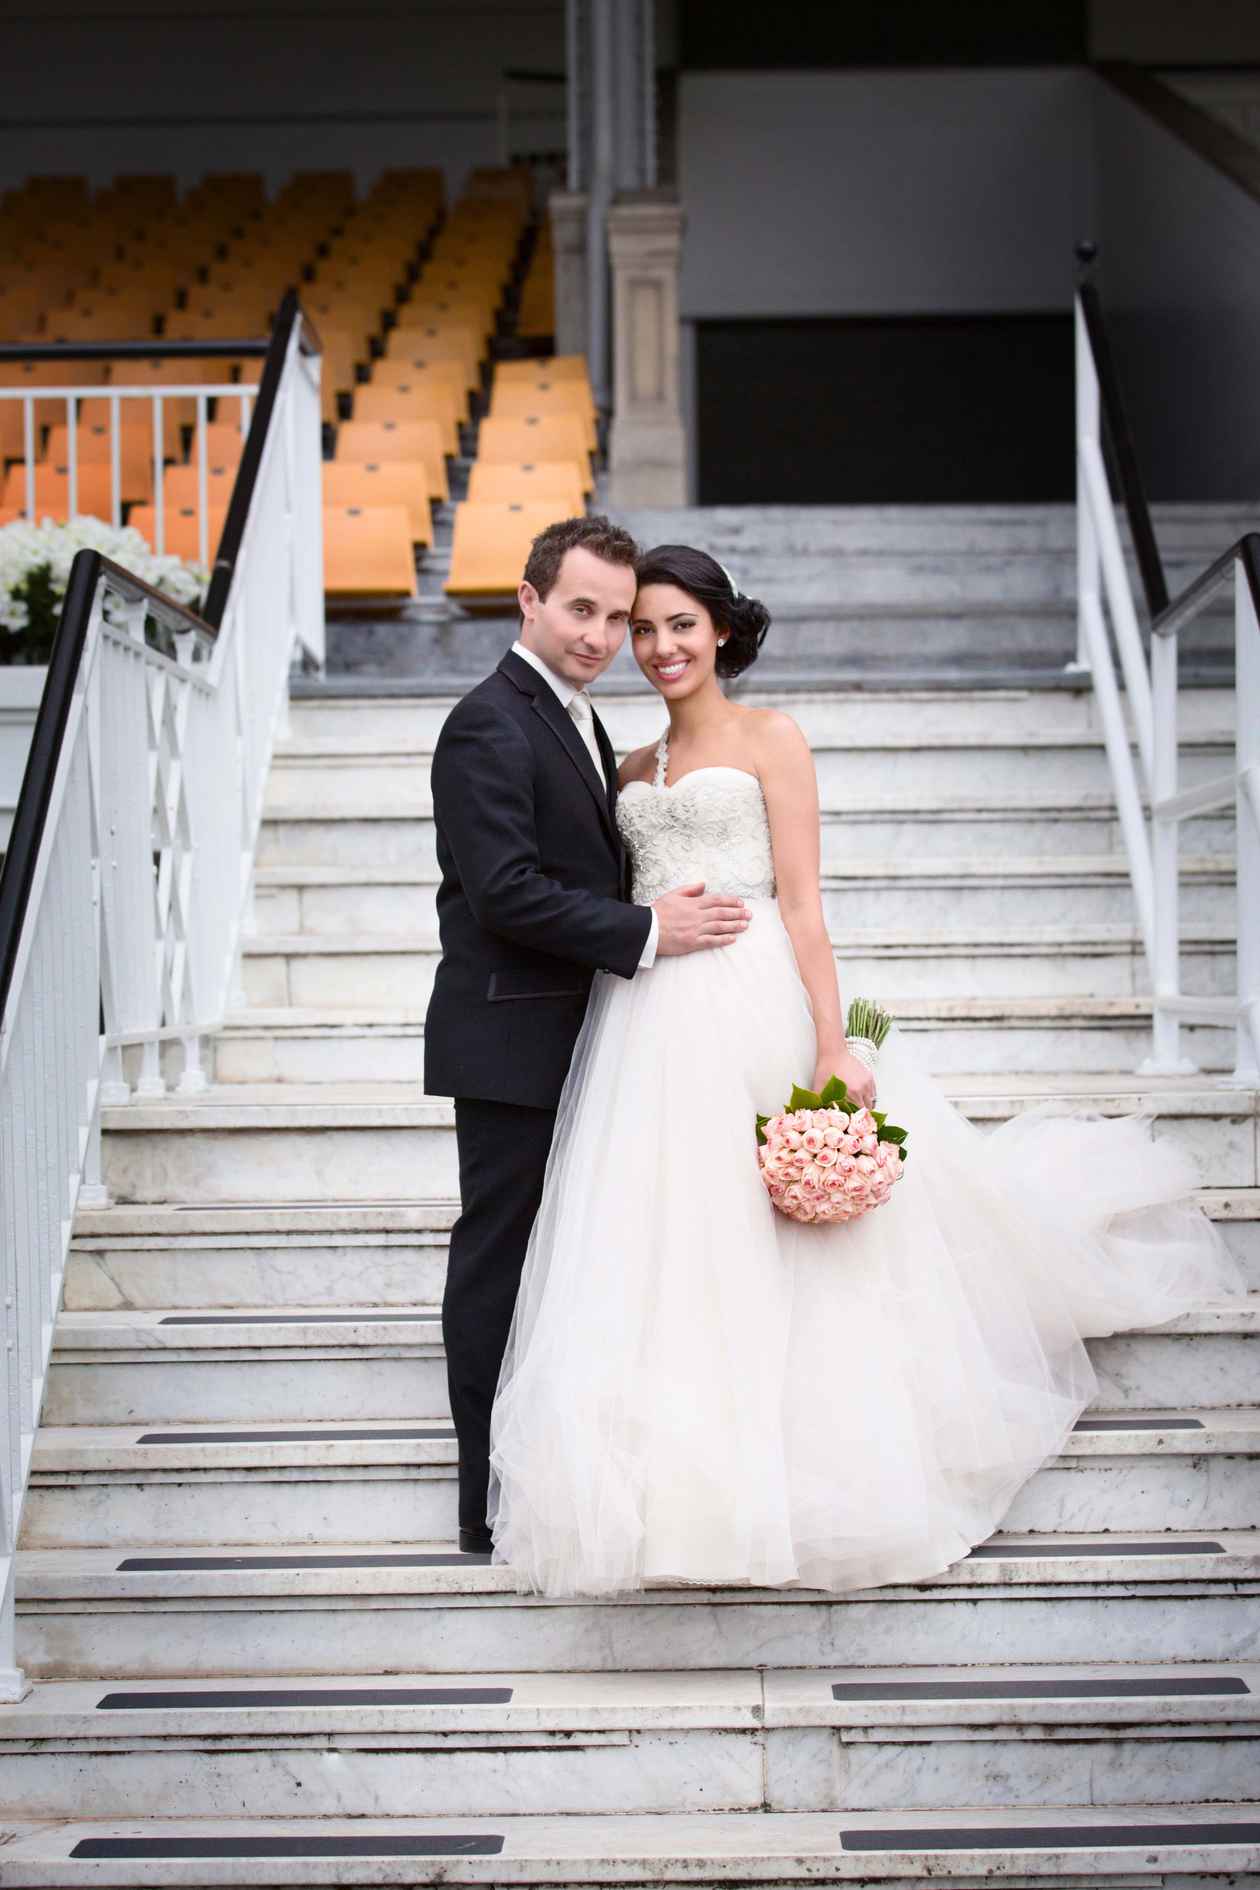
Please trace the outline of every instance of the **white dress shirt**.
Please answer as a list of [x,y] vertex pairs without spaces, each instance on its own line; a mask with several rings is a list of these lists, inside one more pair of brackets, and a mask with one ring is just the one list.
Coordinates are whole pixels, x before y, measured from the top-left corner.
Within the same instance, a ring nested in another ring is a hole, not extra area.
[[[567,712],[574,697],[580,693],[579,686],[554,671],[535,653],[528,648],[518,639],[512,646],[512,650],[543,677]],[[654,964],[659,940],[659,920],[655,911],[650,909],[650,927],[638,969],[648,969]],[[592,754],[600,774],[604,773],[603,763],[597,749]]]

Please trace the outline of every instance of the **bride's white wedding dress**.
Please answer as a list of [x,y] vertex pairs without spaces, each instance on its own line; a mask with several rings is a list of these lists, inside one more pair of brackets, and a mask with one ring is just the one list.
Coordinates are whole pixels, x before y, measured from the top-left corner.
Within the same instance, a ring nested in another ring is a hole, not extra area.
[[631,783],[620,796],[617,819],[632,855],[637,903],[698,880],[747,900],[753,923],[731,947],[661,960],[631,981],[600,974],[571,1066],[493,1413],[490,1510],[497,1561],[511,1564],[521,1588],[559,1594],[612,1592],[662,1580],[847,1589],[916,1579],[943,1569],[996,1530],[1018,1487],[1060,1448],[1097,1386],[1083,1338],[1169,1320],[1202,1299],[1245,1290],[1237,1267],[1189,1193],[1198,1183],[1193,1157],[1139,1120],[1021,1114],[985,1134],[957,1112],[893,1026],[877,1070],[879,1105],[909,1131],[907,1169],[887,1204],[848,1225],[803,1227],[776,1214],[756,1171],[753,1116],[782,1107],[794,1081],[811,1082],[816,1054],[810,1007],[776,903],[768,818],[757,777],[730,767],[702,767],[667,788],[662,741],[655,783]]

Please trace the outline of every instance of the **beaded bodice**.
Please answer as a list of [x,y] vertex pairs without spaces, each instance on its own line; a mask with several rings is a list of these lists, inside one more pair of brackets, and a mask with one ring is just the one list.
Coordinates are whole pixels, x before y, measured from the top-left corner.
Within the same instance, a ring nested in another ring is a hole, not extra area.
[[632,861],[634,902],[647,905],[681,885],[703,881],[710,890],[747,898],[771,898],[776,893],[769,822],[760,783],[755,775],[734,767],[718,766],[696,768],[672,786],[666,786],[668,739],[665,735],[658,746],[654,782],[634,781],[622,789],[617,805],[617,823]]

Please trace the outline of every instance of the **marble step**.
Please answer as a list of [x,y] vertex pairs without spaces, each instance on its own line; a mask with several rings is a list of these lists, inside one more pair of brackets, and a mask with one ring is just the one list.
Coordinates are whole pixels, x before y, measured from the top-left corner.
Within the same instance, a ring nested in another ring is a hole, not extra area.
[[[135,1102],[103,1108],[105,1180],[113,1198],[125,1202],[298,1204],[396,1201],[404,1184],[409,1199],[452,1198],[457,1192],[452,1104],[423,1098],[416,1084],[276,1084],[227,1084],[194,1096]],[[981,1126],[1044,1103],[1106,1115],[1150,1112],[1155,1135],[1173,1135],[1198,1158],[1202,1186],[1251,1189],[1259,1185],[1257,1137],[1260,1126],[1260,1093],[1212,1077],[1012,1076],[962,1076],[943,1086],[956,1105]]]
[[[919,861],[855,862],[822,878],[823,911],[834,936],[842,939],[849,924],[936,932],[961,927],[1051,927],[1069,914],[1074,925],[1132,923],[1134,903],[1126,861],[1113,855]],[[342,936],[363,932],[378,934],[436,932],[438,876],[386,868],[333,866],[258,869],[254,907],[259,940],[278,935]],[[1231,856],[1183,856],[1179,910],[1182,924],[1232,932],[1236,913],[1235,867]]]
[[88,1884],[132,1890],[151,1885],[461,1885],[544,1884],[563,1890],[594,1884],[650,1884],[660,1890],[696,1884],[770,1890],[793,1883],[842,1883],[855,1890],[893,1883],[961,1890],[999,1883],[1007,1890],[1052,1886],[1057,1890],[1201,1890],[1225,1882],[1250,1890],[1260,1871],[1260,1802],[1190,1803],[1167,1807],[1143,1801],[1096,1808],[944,1809],[935,1812],[851,1811],[837,1824],[836,1813],[708,1812],[571,1817],[419,1818],[336,1820],[170,1818],[12,1823],[0,1861],[0,1885],[25,1890],[66,1890]]
[[[447,1240],[459,1204],[436,1199],[428,1202],[329,1203],[308,1207],[261,1206],[127,1205],[80,1211],[67,1263],[64,1305],[80,1313],[172,1310],[199,1312],[211,1304],[236,1312],[260,1307],[272,1311],[361,1309],[371,1306],[405,1310],[440,1303],[445,1276]],[[1202,1189],[1199,1198],[1239,1261],[1251,1291],[1260,1291],[1260,1190]]]
[[380,1547],[371,1543],[275,1543],[264,1549],[168,1547],[120,1539],[110,1548],[19,1550],[16,1568],[18,1659],[31,1678],[260,1677],[295,1674],[395,1673],[420,1664],[432,1672],[584,1671],[951,1664],[1253,1660],[1260,1581],[1260,1531],[1162,1531],[1137,1535],[1113,1528],[1042,1536],[1002,1531],[948,1568],[916,1583],[833,1594],[794,1588],[655,1587],[609,1600],[544,1601],[516,1592],[510,1570],[455,1552],[449,1540]]
[[[1074,1071],[1095,1074],[1136,1070],[1151,1051],[1151,1006],[1149,998],[961,998],[900,1000],[897,1019],[927,1069],[943,1077],[973,1073]],[[232,1013],[210,1047],[208,1065],[218,1083],[411,1081],[419,1079],[423,1062],[424,1007],[355,1005],[335,1008],[257,1007]],[[1220,1025],[1184,1025],[1182,1051],[1204,1072],[1228,1073],[1236,1059],[1236,1032]],[[176,1082],[182,1065],[174,1049],[167,1058],[169,1079]]]
[[1243,1800],[1254,1787],[1260,1726],[1260,1668],[1253,1664],[1168,1662],[1157,1666],[753,1670],[605,1673],[314,1676],[226,1683],[182,1676],[166,1683],[38,1682],[22,1704],[0,1708],[0,1795],[31,1818],[156,1817],[178,1802],[185,1817],[322,1817],[679,1812],[698,1802],[711,1811],[830,1811],[1126,1804],[1139,1786],[1151,1803]]
[[[398,1413],[450,1422],[439,1303],[403,1307],[310,1308],[126,1312],[62,1312],[57,1323],[42,1418],[46,1426],[219,1422],[280,1423],[316,1408],[326,1420],[388,1420]],[[1088,1341],[1100,1388],[1090,1408],[1099,1412],[1248,1405],[1260,1389],[1260,1292],[1248,1300],[1211,1302],[1162,1326]]]
[[[971,794],[947,798],[856,791],[842,811],[824,809],[821,821],[822,872],[831,874],[860,862],[885,862],[900,856],[929,861],[980,855],[1002,857],[1120,855],[1122,839],[1111,793],[1102,790],[1060,795],[1051,782],[1039,793]],[[343,867],[402,868],[410,874],[436,872],[436,841],[427,794],[410,807],[382,798],[365,808],[340,809],[321,800],[267,814],[261,825],[256,861],[257,867]],[[1231,850],[1234,822],[1231,814],[1212,814],[1183,822],[1182,844],[1188,855],[1220,855]]]
[[[1040,783],[1052,783],[1059,793],[1111,791],[1108,757],[1097,735],[1026,740],[1021,732],[1002,739],[944,743],[927,736],[876,743],[856,732],[848,742],[814,744],[814,759],[823,805],[835,805],[858,783],[865,798],[882,791],[921,795],[928,804],[940,796],[1034,792]],[[289,744],[276,755],[267,785],[266,812],[272,818],[290,807],[371,808],[386,800],[428,811],[432,753],[359,748],[350,753],[329,752],[328,742],[304,747]],[[1179,782],[1185,788],[1232,771],[1233,732],[1215,731],[1181,745]],[[654,740],[664,725],[663,713],[643,739]]]
[[[781,708],[797,720],[815,749],[863,747],[910,754],[925,745],[943,752],[1027,747],[1033,750],[1099,747],[1102,738],[1097,699],[1089,683],[1051,691],[1023,688],[959,687],[914,690],[817,686],[806,690],[767,690],[757,685],[755,668],[738,686],[737,699],[748,706]],[[276,768],[314,760],[380,756],[410,758],[430,754],[455,697],[337,694],[330,682],[315,696],[294,694],[290,703],[290,732],[275,748]],[[601,716],[619,753],[658,739],[667,719],[659,694],[643,682],[638,690],[611,692],[601,681],[592,686]],[[1186,692],[1178,708],[1182,742],[1215,742],[1235,725],[1235,699],[1233,689],[1204,687]]]
[[[966,554],[997,551],[1012,556],[1053,552],[1075,558],[1077,524],[1075,507],[1071,504],[863,505],[808,506],[778,505],[735,506],[638,507],[619,510],[618,517],[646,547],[663,542],[696,543],[723,559],[830,552],[858,555],[909,550]],[[1257,523],[1255,506],[1214,502],[1170,502],[1151,505],[1152,523],[1162,554],[1202,554],[1208,562]],[[756,574],[740,565],[733,574],[746,588]],[[1118,520],[1123,543],[1129,543],[1126,523]]]
[[[846,990],[874,992],[892,1008],[903,998],[929,993],[935,997],[970,996],[980,987],[992,998],[1073,995],[1132,997],[1149,989],[1149,974],[1135,923],[1014,924],[1004,920],[993,925],[959,923],[929,931],[919,926],[846,925],[832,943]],[[410,1006],[426,1004],[441,954],[436,932],[360,932],[336,934],[294,933],[259,934],[244,941],[241,957],[243,987],[247,1006],[307,1008],[389,1004],[403,992]],[[1230,992],[1236,974],[1232,926],[1185,921],[1181,928],[1181,980],[1186,993],[1218,995]]]
[[[22,1536],[24,1547],[93,1547],[125,1539],[161,1546],[343,1541],[404,1543],[419,1536],[454,1539],[456,1525],[455,1434],[448,1421],[418,1418],[411,1400],[402,1419],[316,1422],[42,1426],[34,1441]],[[1003,1521],[1011,1530],[1037,1532],[1197,1528],[1207,1531],[1260,1529],[1260,1408],[1255,1405],[1217,1409],[1134,1411],[1081,1419],[1054,1458],[1021,1487]]]

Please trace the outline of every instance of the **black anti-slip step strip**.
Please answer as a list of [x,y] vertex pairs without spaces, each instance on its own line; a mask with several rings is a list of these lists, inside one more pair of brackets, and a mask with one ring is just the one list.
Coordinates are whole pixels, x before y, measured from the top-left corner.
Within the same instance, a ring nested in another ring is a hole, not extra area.
[[1077,1849],[1104,1847],[1207,1845],[1246,1845],[1260,1843],[1260,1821],[1231,1823],[1187,1823],[990,1827],[955,1827],[841,1830],[841,1848],[847,1851],[885,1851]]
[[969,1558],[984,1559],[1029,1559],[1043,1557],[1114,1557],[1132,1555],[1152,1555],[1171,1556],[1225,1554],[1224,1545],[1206,1538],[1177,1542],[1137,1540],[1127,1541],[1121,1538],[1108,1543],[1065,1543],[1051,1542],[1008,1545],[985,1543],[970,1549]]
[[1230,1675],[1159,1678],[1099,1678],[1079,1679],[833,1683],[831,1690],[835,1701],[994,1700],[1100,1698],[1141,1698],[1183,1696],[1249,1695],[1251,1690],[1241,1677]]
[[437,1312],[419,1313],[369,1311],[308,1314],[247,1314],[165,1315],[157,1323],[162,1326],[178,1327],[295,1325],[413,1323],[440,1324],[440,1316]]
[[314,1835],[258,1836],[155,1837],[97,1838],[80,1840],[69,1853],[72,1858],[137,1860],[156,1859],[301,1858],[394,1856],[419,1857],[501,1854],[505,1838],[498,1834],[389,1836],[320,1836]]
[[459,1567],[489,1565],[492,1558],[488,1552],[395,1553],[383,1552],[346,1555],[238,1555],[167,1557],[128,1557],[116,1564],[116,1572],[245,1571],[322,1569]]
[[1170,1431],[1202,1431],[1205,1427],[1201,1419],[1187,1417],[1171,1418],[1146,1417],[1142,1418],[1088,1418],[1079,1420],[1073,1428],[1079,1432]]
[[112,1692],[96,1701],[96,1710],[155,1710],[192,1708],[315,1707],[414,1705],[424,1706],[505,1705],[512,1701],[514,1688],[498,1686],[377,1687],[349,1688],[310,1687],[257,1690],[157,1690],[141,1692]]
[[347,1428],[311,1430],[291,1429],[265,1429],[143,1433],[135,1441],[139,1444],[154,1445],[291,1442],[314,1443],[337,1441],[429,1440],[452,1440],[456,1434],[452,1425],[382,1428]]

